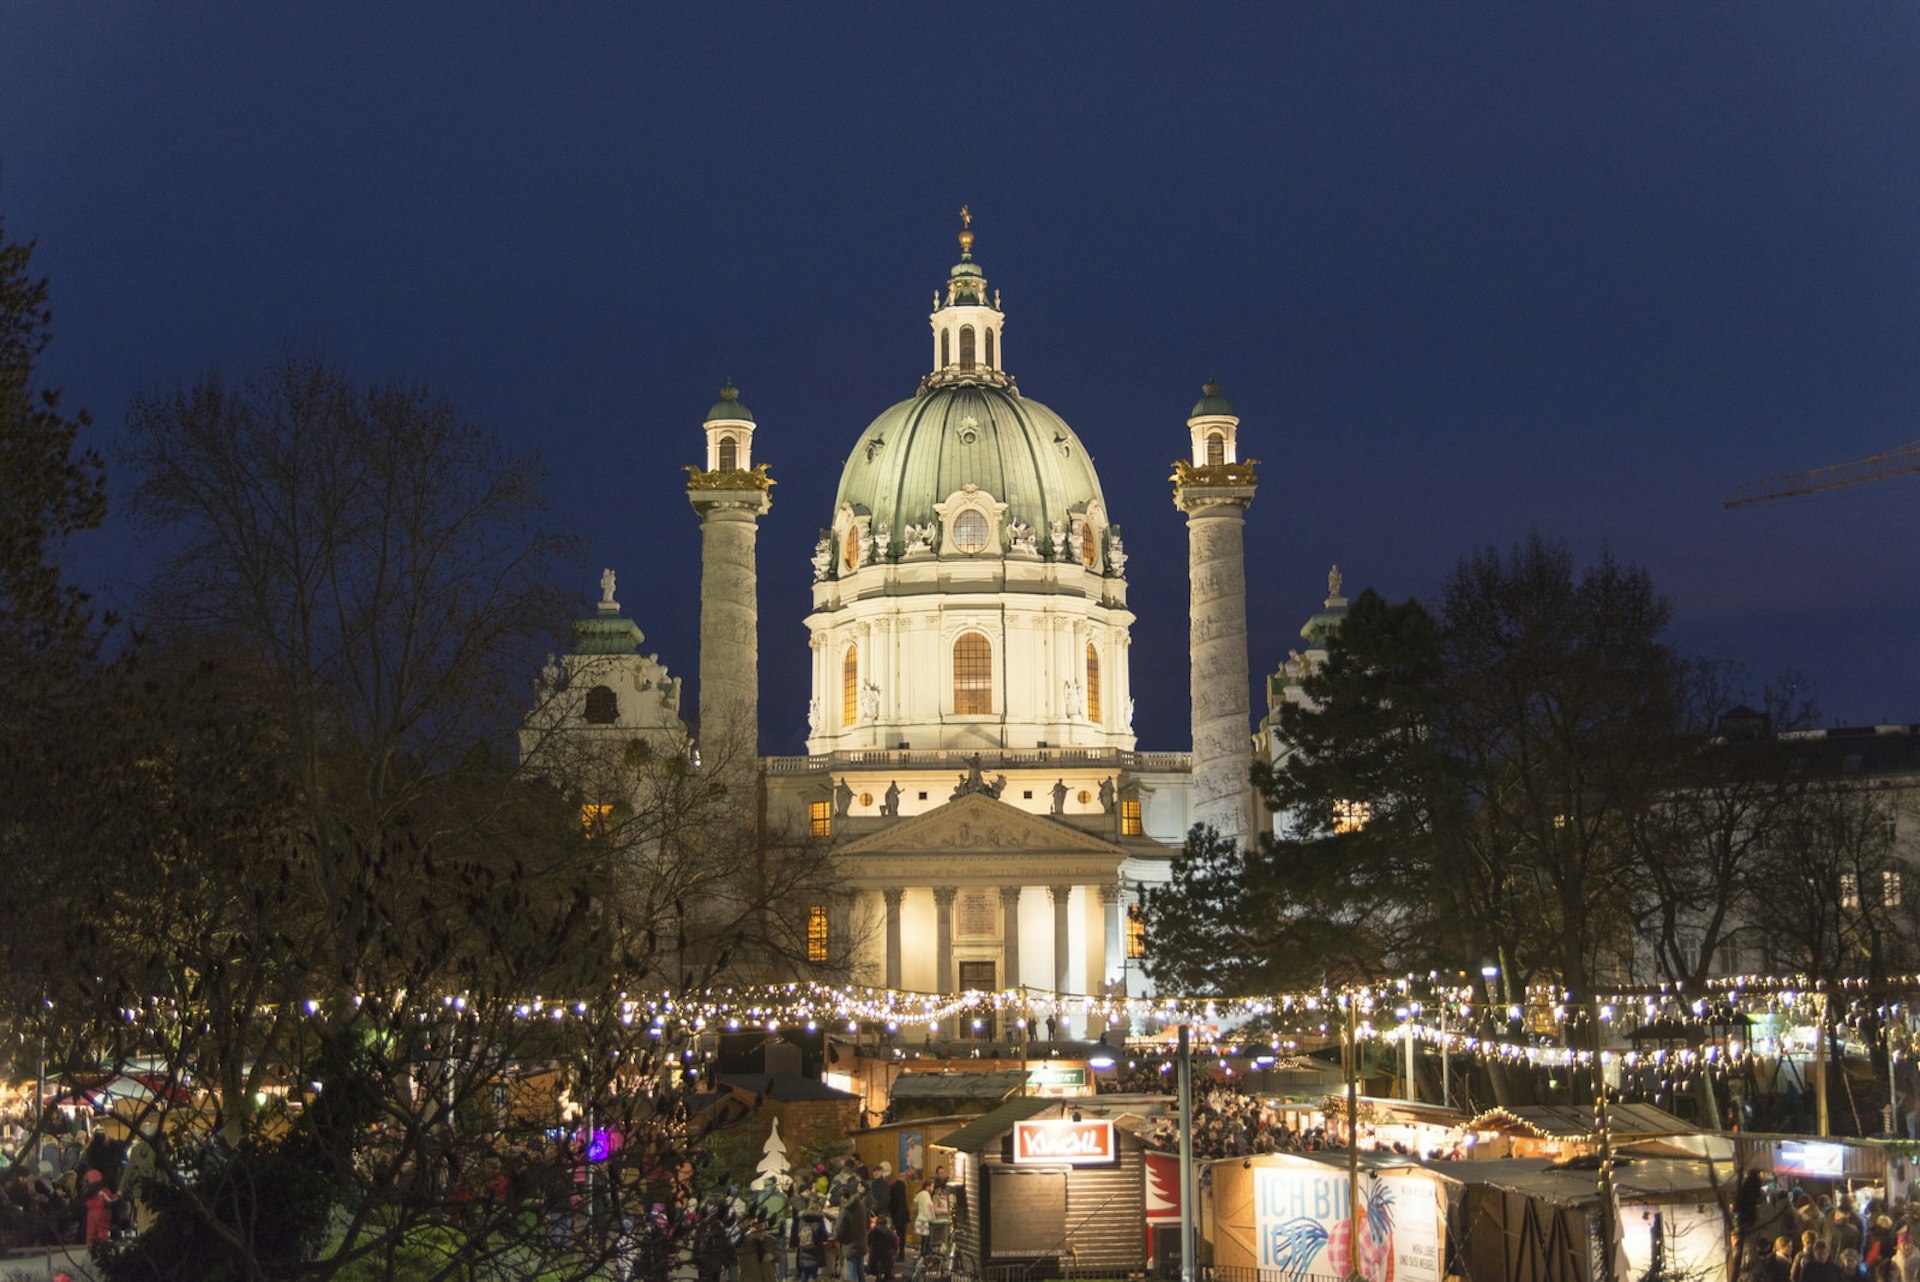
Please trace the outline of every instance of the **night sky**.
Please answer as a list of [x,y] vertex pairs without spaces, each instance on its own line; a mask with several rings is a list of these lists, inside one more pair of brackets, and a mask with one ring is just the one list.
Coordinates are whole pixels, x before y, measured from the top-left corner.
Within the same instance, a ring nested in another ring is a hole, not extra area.
[[[43,364],[111,447],[134,393],[259,368],[285,350],[324,353],[364,382],[393,376],[432,384],[508,440],[546,455],[563,521],[584,539],[583,612],[604,564],[618,570],[623,603],[675,675],[696,677],[698,535],[679,466],[703,459],[700,421],[724,378],[738,381],[778,486],[760,538],[763,747],[798,752],[804,732],[809,555],[845,458],[875,414],[912,392],[930,357],[926,312],[956,255],[957,209],[972,206],[978,261],[1005,299],[1007,368],[1083,436],[1128,543],[1140,746],[1187,747],[1185,532],[1166,479],[1202,381],[1217,375],[1242,416],[1242,452],[1264,462],[1247,530],[1254,679],[1281,661],[1339,561],[1351,588],[1429,599],[1463,553],[1539,532],[1643,564],[1676,605],[1675,644],[1744,663],[1758,679],[1803,670],[1831,723],[1919,722],[1917,477],[1726,512],[1719,501],[1743,484],[1920,439],[1920,7],[1899,4],[1023,6],[41,5],[0,6],[0,213],[52,281],[56,339]],[[126,599],[148,556],[119,517],[71,549],[72,573],[110,602]]]

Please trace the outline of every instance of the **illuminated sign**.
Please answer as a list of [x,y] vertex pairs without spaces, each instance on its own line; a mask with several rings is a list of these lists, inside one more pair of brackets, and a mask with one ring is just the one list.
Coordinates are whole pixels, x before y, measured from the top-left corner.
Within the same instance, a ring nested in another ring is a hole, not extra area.
[[1776,1173],[1835,1178],[1842,1176],[1845,1171],[1846,1147],[1838,1144],[1810,1142],[1780,1142],[1776,1147],[1773,1165]]
[[1013,1164],[1080,1165],[1106,1164],[1118,1160],[1115,1133],[1112,1121],[1100,1120],[1077,1121],[1057,1119],[1015,1122],[1013,1136]]

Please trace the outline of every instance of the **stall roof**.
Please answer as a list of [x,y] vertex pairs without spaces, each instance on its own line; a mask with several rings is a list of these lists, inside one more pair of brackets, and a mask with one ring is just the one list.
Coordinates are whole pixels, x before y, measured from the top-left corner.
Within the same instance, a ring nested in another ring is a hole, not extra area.
[[835,1100],[852,1100],[860,1097],[826,1085],[819,1081],[794,1074],[761,1074],[724,1075],[719,1084],[733,1089],[746,1091],[776,1102]]
[[[1490,1186],[1568,1206],[1585,1206],[1598,1202],[1598,1171],[1590,1166],[1557,1165],[1545,1159],[1503,1159],[1484,1161],[1431,1164],[1450,1177],[1472,1184]],[[1638,1158],[1616,1162],[1613,1172],[1614,1185],[1622,1202],[1657,1202],[1711,1196],[1717,1184],[1707,1161]],[[1717,1186],[1730,1195],[1733,1183],[1722,1171]]]
[[[1566,1139],[1587,1137],[1594,1134],[1594,1113],[1591,1105],[1518,1105],[1487,1110],[1466,1124],[1473,1130],[1504,1130],[1546,1138]],[[1685,1135],[1697,1133],[1699,1128],[1666,1111],[1648,1104],[1622,1103],[1610,1107],[1610,1130],[1616,1137]]]
[[1025,1076],[1017,1071],[989,1072],[904,1072],[893,1082],[891,1098],[895,1100],[927,1100],[940,1099],[1001,1100],[1022,1086]]
[[930,1141],[935,1146],[970,1153],[978,1152],[1014,1127],[1015,1123],[1029,1119],[1049,1109],[1060,1107],[1064,1101],[1043,1097],[1019,1097],[1009,1101],[940,1139]]

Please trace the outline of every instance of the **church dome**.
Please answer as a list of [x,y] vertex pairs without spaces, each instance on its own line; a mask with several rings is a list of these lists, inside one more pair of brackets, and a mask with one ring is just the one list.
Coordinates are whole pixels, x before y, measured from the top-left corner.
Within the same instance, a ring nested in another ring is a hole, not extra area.
[[862,434],[844,468],[833,509],[838,514],[846,504],[897,534],[909,523],[928,523],[935,520],[934,506],[970,483],[1007,506],[1007,520],[1020,519],[1040,531],[1096,504],[1104,507],[1099,481],[1089,455],[1072,428],[1051,409],[1010,389],[984,382],[931,387],[881,413]]

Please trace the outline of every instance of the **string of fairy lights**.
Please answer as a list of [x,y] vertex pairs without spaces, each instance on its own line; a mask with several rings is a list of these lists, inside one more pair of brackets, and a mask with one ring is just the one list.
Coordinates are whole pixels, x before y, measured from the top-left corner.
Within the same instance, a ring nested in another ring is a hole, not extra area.
[[[807,1030],[908,1045],[970,1022],[994,1019],[1008,1041],[1032,1037],[1046,1019],[1096,1030],[1118,1028],[1151,1041],[1187,1024],[1217,1055],[1291,1051],[1300,1039],[1339,1040],[1353,1005],[1353,1035],[1361,1042],[1423,1045],[1446,1056],[1555,1070],[1591,1069],[1594,1062],[1677,1077],[1709,1070],[1723,1074],[1758,1060],[1813,1053],[1814,1028],[1827,1028],[1875,1053],[1896,1030],[1904,1034],[1909,1000],[1920,1000],[1920,974],[1823,982],[1801,975],[1742,975],[1714,979],[1697,988],[1675,983],[1618,988],[1581,1006],[1552,985],[1535,983],[1516,1001],[1493,1000],[1462,978],[1434,975],[1241,998],[1168,995],[1129,997],[1023,988],[937,993],[815,982],[705,988],[695,991],[618,996],[612,1003],[533,998],[511,1003],[511,1016],[556,1024],[612,1020],[644,1037],[683,1040],[725,1032]],[[421,1023],[467,1011],[467,996],[412,1002],[410,1014]],[[125,1012],[131,1023],[167,1017],[163,1002]],[[1603,1042],[1630,1044],[1592,1051],[1589,1018],[1600,1021]],[[326,1002],[302,1003],[309,1016],[328,1014]],[[355,1006],[381,998],[356,997]]]

